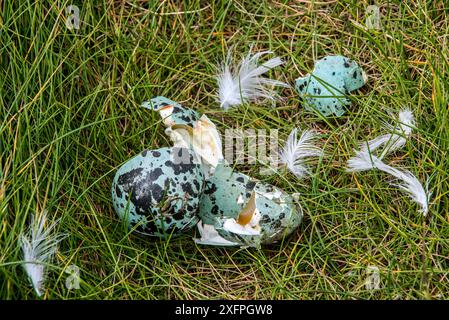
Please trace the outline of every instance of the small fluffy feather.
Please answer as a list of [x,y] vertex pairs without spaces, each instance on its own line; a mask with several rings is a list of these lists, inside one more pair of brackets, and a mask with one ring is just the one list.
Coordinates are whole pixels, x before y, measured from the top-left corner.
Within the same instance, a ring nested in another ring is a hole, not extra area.
[[237,67],[231,59],[231,53],[222,65],[221,73],[217,76],[218,88],[218,93],[220,105],[224,110],[228,110],[231,106],[236,106],[248,101],[256,101],[262,99],[268,99],[274,101],[276,96],[275,90],[268,88],[271,86],[278,86],[289,87],[286,83],[280,81],[267,78],[263,76],[266,72],[284,63],[279,57],[275,57],[259,65],[259,59],[264,55],[271,53],[270,51],[265,51],[253,54],[250,52],[243,59]]
[[400,112],[398,117],[399,118],[395,120],[400,124],[395,127],[389,124],[384,125],[386,129],[392,133],[388,134],[384,134],[377,137],[367,142],[361,143],[361,150],[366,152],[367,151],[372,152],[377,149],[383,145],[386,145],[380,157],[383,158],[386,154],[394,151],[399,149],[405,145],[406,139],[410,136],[415,123],[413,114],[410,109],[405,109]]
[[349,172],[358,172],[365,171],[377,168],[382,165],[381,164],[381,160],[368,152],[369,151],[365,151],[361,150],[363,151],[357,151],[355,156],[351,157],[348,161],[347,163],[347,167],[346,171]]
[[21,234],[19,239],[23,254],[24,261],[22,265],[28,275],[37,295],[41,296],[47,272],[46,265],[50,262],[52,257],[56,251],[58,243],[62,240],[63,235],[59,234],[52,234],[57,224],[57,221],[45,227],[47,213],[45,211],[37,217],[32,216],[31,223],[27,234]]
[[297,139],[297,128],[292,130],[284,147],[279,154],[280,162],[285,165],[295,175],[299,178],[301,178],[308,174],[308,170],[305,162],[305,158],[317,156],[321,156],[323,152],[319,147],[311,142],[317,137],[316,133],[310,130],[307,130],[303,132],[299,139]]
[[357,172],[369,170],[376,168],[393,176],[401,182],[395,185],[404,191],[409,194],[412,200],[420,205],[422,214],[426,216],[428,212],[428,202],[430,196],[416,177],[411,172],[394,168],[382,162],[382,160],[366,151],[358,151],[355,156],[349,159],[347,170],[349,172]]

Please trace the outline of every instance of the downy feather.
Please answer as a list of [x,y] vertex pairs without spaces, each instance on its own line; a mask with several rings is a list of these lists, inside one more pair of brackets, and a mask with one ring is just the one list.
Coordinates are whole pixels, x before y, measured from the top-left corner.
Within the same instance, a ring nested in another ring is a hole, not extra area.
[[57,249],[57,245],[65,235],[59,234],[54,234],[54,230],[57,224],[57,221],[45,226],[47,218],[47,214],[45,210],[38,216],[32,216],[31,222],[27,234],[21,234],[19,239],[22,250],[24,263],[23,261],[22,265],[29,278],[34,289],[37,295],[41,296],[47,273],[47,267]]
[[397,150],[401,148],[405,145],[407,137],[410,137],[414,123],[414,117],[412,113],[409,109],[405,109],[400,112],[397,120],[395,121],[399,124],[395,126],[388,124],[383,125],[385,129],[392,133],[381,135],[367,142],[361,143],[361,151],[367,151],[372,152],[377,149],[383,145],[386,145],[380,156],[381,159],[387,154]]
[[289,85],[283,82],[263,77],[266,72],[284,63],[279,57],[275,57],[259,65],[259,59],[264,55],[271,53],[271,51],[265,51],[253,54],[250,51],[237,66],[232,60],[230,51],[226,60],[221,67],[221,73],[217,76],[219,101],[222,109],[227,110],[231,107],[236,106],[249,101],[257,101],[262,99],[275,100],[277,96],[276,92],[269,87],[278,86],[289,87]]
[[316,133],[310,130],[307,130],[302,133],[299,139],[297,139],[297,128],[294,128],[290,134],[284,147],[279,154],[280,162],[285,165],[295,175],[299,178],[301,178],[308,174],[308,169],[305,163],[305,159],[309,157],[321,156],[324,152],[312,142],[317,137]]
[[412,200],[417,203],[421,208],[420,213],[421,211],[425,217],[428,212],[428,204],[430,195],[416,177],[411,172],[392,167],[386,164],[380,159],[367,151],[358,151],[355,156],[349,159],[347,170],[349,172],[357,172],[369,170],[376,168],[395,177],[400,182],[396,186],[407,193],[408,193]]

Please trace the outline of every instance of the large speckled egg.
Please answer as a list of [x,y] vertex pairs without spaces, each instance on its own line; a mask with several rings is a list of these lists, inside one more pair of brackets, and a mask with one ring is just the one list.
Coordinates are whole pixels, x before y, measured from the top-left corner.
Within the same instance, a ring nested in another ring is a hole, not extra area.
[[[254,179],[244,174],[235,172],[226,164],[220,163],[217,167],[213,176],[207,180],[205,188],[200,204],[200,210],[199,214],[203,227],[199,227],[201,234],[201,229],[206,230],[206,227],[216,229],[208,234],[203,230],[201,239],[197,239],[197,243],[213,245],[233,245],[258,247],[262,244],[269,244],[277,242],[294,231],[300,224],[303,216],[301,207],[294,201],[292,197],[282,190],[269,184]],[[242,212],[248,217],[242,219]],[[248,204],[252,201],[252,205]]]
[[119,217],[137,232],[152,236],[166,237],[172,235],[177,235],[190,229],[199,221],[198,215],[199,202],[204,186],[204,176],[202,166],[191,149],[173,147],[171,148],[162,148],[155,150],[146,150],[123,164],[118,170],[112,183],[112,192],[113,206]]

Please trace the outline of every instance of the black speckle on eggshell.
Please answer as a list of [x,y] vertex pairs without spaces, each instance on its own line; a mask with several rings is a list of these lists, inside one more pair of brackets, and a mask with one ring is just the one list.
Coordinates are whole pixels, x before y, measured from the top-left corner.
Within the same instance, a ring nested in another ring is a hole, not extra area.
[[248,181],[246,184],[246,190],[248,191],[252,191],[254,188],[256,184],[256,182],[254,181]]
[[214,194],[217,189],[217,187],[214,183],[210,182],[206,183],[206,188],[205,186],[204,194],[208,194],[209,195]]
[[116,194],[118,197],[122,197],[122,193],[119,187],[118,186],[117,184],[115,187]]
[[159,167],[160,168],[156,168],[150,172],[150,180],[152,181],[156,181],[163,173],[162,169]]

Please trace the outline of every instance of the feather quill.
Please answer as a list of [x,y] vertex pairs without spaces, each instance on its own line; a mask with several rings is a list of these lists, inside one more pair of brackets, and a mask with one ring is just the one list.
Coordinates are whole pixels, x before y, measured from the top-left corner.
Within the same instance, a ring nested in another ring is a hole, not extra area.
[[46,266],[51,260],[57,249],[58,243],[63,239],[64,235],[55,233],[54,230],[58,222],[58,221],[52,223],[46,226],[47,214],[45,210],[37,217],[33,215],[31,221],[27,234],[21,234],[19,239],[22,250],[24,263],[22,265],[29,278],[34,289],[37,295],[41,296],[47,273]]
[[308,169],[305,163],[306,158],[310,157],[323,156],[323,151],[317,146],[312,142],[317,137],[316,133],[310,130],[307,130],[302,133],[299,139],[297,137],[297,128],[294,128],[290,134],[284,147],[279,154],[280,162],[286,166],[296,177],[301,178],[308,174]]
[[259,64],[259,59],[265,55],[271,53],[271,51],[264,51],[252,54],[251,49],[247,56],[237,65],[232,60],[230,52],[227,58],[221,67],[221,73],[217,76],[218,88],[218,92],[220,107],[227,111],[231,107],[236,106],[249,101],[257,101],[262,99],[266,99],[274,101],[277,96],[276,92],[269,87],[277,86],[288,87],[290,86],[283,82],[263,77],[266,72],[284,63],[278,56],[270,59],[264,63]]
[[385,145],[384,149],[380,156],[381,159],[387,154],[397,150],[403,147],[406,143],[406,139],[410,137],[413,128],[415,123],[413,114],[410,109],[405,109],[400,112],[396,121],[399,125],[393,126],[387,123],[384,127],[392,133],[381,135],[367,142],[361,143],[361,150],[365,152],[372,152],[377,149],[383,145]]
[[403,170],[392,167],[384,163],[382,160],[366,151],[358,151],[355,156],[349,159],[348,162],[347,172],[359,172],[374,169],[378,169],[395,177],[400,182],[395,185],[408,194],[414,202],[418,203],[421,208],[420,211],[425,216],[427,215],[430,195],[417,178],[412,173],[407,170]]

